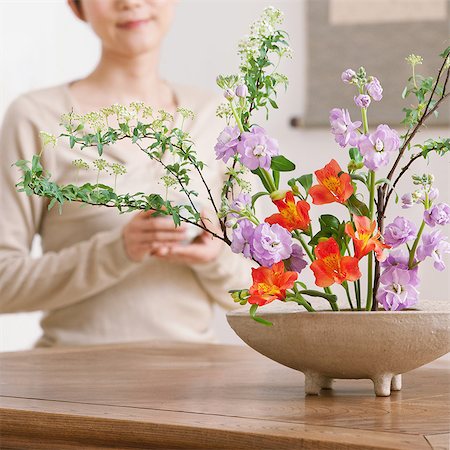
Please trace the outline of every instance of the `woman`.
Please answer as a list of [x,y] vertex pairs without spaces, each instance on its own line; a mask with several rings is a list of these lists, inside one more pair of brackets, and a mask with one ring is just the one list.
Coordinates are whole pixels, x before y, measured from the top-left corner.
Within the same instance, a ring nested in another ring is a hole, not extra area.
[[[250,280],[243,279],[242,273],[249,273],[248,265],[205,232],[188,245],[182,245],[187,236],[185,227],[175,229],[171,220],[150,217],[149,213],[120,215],[110,208],[65,204],[61,216],[55,207],[48,212],[46,199],[15,192],[19,174],[10,166],[18,159],[29,159],[41,149],[37,134],[42,130],[59,134],[60,115],[70,111],[84,113],[117,103],[126,104],[137,100],[175,114],[177,106],[190,107],[196,114],[196,119],[185,127],[191,135],[200,159],[208,163],[208,183],[218,189],[217,177],[222,176],[213,158],[212,147],[221,127],[214,113],[218,101],[201,91],[167,83],[157,74],[161,43],[171,24],[175,1],[147,0],[69,0],[69,5],[77,16],[90,24],[102,43],[101,58],[95,70],[85,78],[67,84],[25,94],[14,101],[6,113],[0,137],[1,165],[1,201],[3,213],[0,219],[0,313],[40,310],[46,311],[42,321],[43,335],[36,346],[49,346],[161,339],[207,342],[214,339],[211,328],[212,304],[215,300],[227,308],[233,305],[226,290],[249,285]],[[159,167],[129,142],[123,142],[104,152],[109,162],[125,163],[128,173],[118,184],[118,192],[160,192],[164,188],[158,183],[163,173]],[[67,142],[60,141],[57,149],[44,152],[42,163],[59,185],[76,182],[72,161],[80,157],[89,162],[95,159],[95,151],[70,150]],[[37,259],[30,258],[31,241],[37,232],[42,236],[43,256]],[[78,180],[78,184],[96,179],[92,172],[84,172]]]

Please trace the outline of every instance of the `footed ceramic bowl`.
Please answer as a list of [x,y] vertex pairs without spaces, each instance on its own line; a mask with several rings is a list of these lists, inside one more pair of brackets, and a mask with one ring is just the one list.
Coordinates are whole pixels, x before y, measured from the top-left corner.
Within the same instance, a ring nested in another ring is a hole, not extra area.
[[255,350],[271,359],[305,374],[305,394],[318,395],[321,389],[331,389],[333,379],[372,379],[376,396],[389,396],[392,390],[401,390],[401,374],[417,368],[434,360],[450,351],[450,311],[429,311],[411,310],[396,312],[361,312],[343,311],[339,312],[323,311],[312,313],[300,310],[286,310],[286,305],[280,303],[279,307],[267,309],[261,308],[257,311],[259,316],[274,323],[271,327],[259,324],[252,319],[246,310],[231,311],[227,315],[227,320],[239,337]]

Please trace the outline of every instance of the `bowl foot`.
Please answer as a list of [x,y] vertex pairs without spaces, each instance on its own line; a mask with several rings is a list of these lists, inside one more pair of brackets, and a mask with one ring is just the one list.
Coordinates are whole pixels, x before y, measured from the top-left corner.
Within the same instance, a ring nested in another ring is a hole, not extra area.
[[394,376],[391,374],[385,374],[372,378],[374,385],[374,389],[376,396],[386,397],[391,395],[391,384],[395,384],[397,387],[397,381],[393,381]]
[[310,395],[318,395],[321,389],[332,389],[333,379],[316,373],[305,373],[305,394]]
[[402,375],[400,374],[396,375],[394,375],[391,382],[391,391],[400,391],[402,387]]

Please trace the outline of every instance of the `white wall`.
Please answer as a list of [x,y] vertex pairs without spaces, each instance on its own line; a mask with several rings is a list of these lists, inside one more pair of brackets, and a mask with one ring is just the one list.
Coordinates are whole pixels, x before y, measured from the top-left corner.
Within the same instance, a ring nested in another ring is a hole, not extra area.
[[[238,39],[247,32],[248,26],[265,6],[272,4],[283,9],[286,14],[285,29],[289,32],[294,53],[294,61],[284,64],[284,71],[290,78],[289,95],[280,95],[280,110],[273,114],[267,128],[280,142],[282,151],[297,163],[299,169],[307,173],[317,169],[329,161],[331,157],[340,157],[336,154],[337,148],[327,130],[293,130],[287,125],[291,116],[304,114],[305,69],[306,61],[305,47],[304,0],[289,0],[268,2],[260,0],[180,0],[174,26],[164,45],[161,68],[164,76],[173,81],[215,89],[216,74],[233,72],[238,62],[235,52]],[[98,57],[98,44],[88,27],[74,18],[63,0],[0,0],[0,117],[12,99],[21,93],[33,89],[48,86],[84,76],[91,70]],[[0,351],[28,348],[39,334],[38,319],[40,313],[0,316]],[[449,299],[448,273],[437,273],[429,268],[421,272],[423,281],[421,291],[424,298]],[[449,201],[448,159],[431,162],[428,168],[424,162],[420,170],[432,171],[437,175],[443,201]],[[223,312],[216,315],[216,326],[222,342],[238,342],[225,323]],[[431,136],[445,130],[429,129],[423,136]],[[340,88],[339,79],[335,87]]]

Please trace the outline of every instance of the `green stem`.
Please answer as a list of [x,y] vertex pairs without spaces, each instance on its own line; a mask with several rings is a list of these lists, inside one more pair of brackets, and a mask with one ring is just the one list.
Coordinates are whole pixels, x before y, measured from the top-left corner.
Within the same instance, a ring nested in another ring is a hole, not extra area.
[[366,310],[366,311],[370,311],[372,307],[373,299],[373,252],[368,253],[368,272],[367,289]]
[[409,255],[408,268],[411,269],[414,267],[414,261],[415,253],[419,243],[422,234],[425,227],[425,221],[422,221],[421,225],[418,232],[417,236],[410,251]]
[[[368,254],[368,270],[367,291],[366,310],[370,311],[372,307],[373,297],[373,252]],[[375,201],[374,203],[375,189],[375,173],[372,169],[369,172],[369,218],[373,221]],[[368,133],[368,129],[367,108],[362,108],[361,110],[363,126],[363,130],[364,134]]]
[[304,249],[308,256],[312,263],[315,259],[315,258],[309,247],[303,238],[298,230],[295,230],[294,233],[295,238],[299,241]]
[[237,125],[241,133],[242,133],[245,131],[242,124],[241,120],[237,112],[234,104],[232,100],[230,100],[230,105]]
[[342,286],[345,290],[347,297],[351,310],[354,310],[354,307],[352,303],[350,294],[348,286],[348,284],[346,281],[342,283]]
[[360,284],[360,280],[357,280],[354,284],[355,293],[357,305],[357,309],[360,310],[361,310],[361,301]]
[[288,297],[285,299],[289,301],[294,301],[298,304],[304,307],[310,312],[315,312],[315,310],[309,302],[307,302],[301,294],[297,293],[296,296]]

